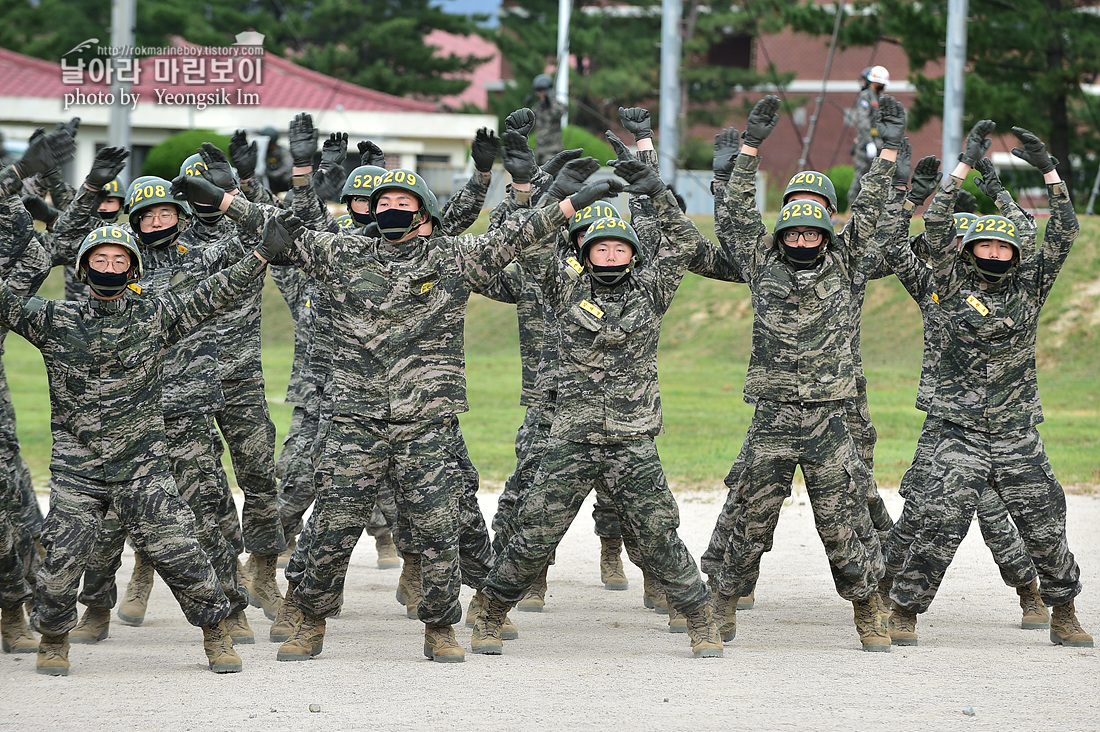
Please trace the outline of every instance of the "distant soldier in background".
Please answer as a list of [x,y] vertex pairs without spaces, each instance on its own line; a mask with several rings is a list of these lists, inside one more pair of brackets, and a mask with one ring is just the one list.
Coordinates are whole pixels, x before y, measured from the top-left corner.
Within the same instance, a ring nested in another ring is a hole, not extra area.
[[537,161],[540,166],[563,150],[561,121],[567,110],[551,93],[554,85],[553,80],[549,75],[539,74],[533,81],[532,89],[537,99],[532,108],[535,113],[535,128],[537,148]]
[[875,127],[875,117],[879,104],[879,98],[889,81],[889,72],[884,66],[874,66],[860,74],[863,87],[856,100],[855,111],[857,134],[852,150],[854,171],[852,183],[848,195],[849,205],[854,202],[861,189],[861,179],[869,171],[872,159],[876,157],[883,144]]

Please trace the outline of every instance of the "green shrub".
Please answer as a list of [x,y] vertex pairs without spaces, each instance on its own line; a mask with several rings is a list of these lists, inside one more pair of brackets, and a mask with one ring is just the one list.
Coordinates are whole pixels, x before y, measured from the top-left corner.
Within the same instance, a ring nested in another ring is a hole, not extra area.
[[614,160],[616,156],[611,147],[602,136],[597,136],[582,128],[570,125],[563,130],[563,149],[583,148],[583,156],[594,157],[602,166],[606,164],[608,160]]
[[182,132],[168,137],[149,151],[143,166],[142,175],[152,175],[171,180],[178,175],[181,163],[198,149],[205,142],[211,142],[228,155],[230,137],[207,130],[196,129]]
[[[978,203],[978,213],[981,215],[998,214],[999,210],[993,200],[985,196],[985,194],[980,192],[977,186],[974,182],[974,178],[978,175],[977,171],[971,170],[964,182],[963,189],[974,195]],[[1002,183],[1007,191],[1015,198],[1017,193],[1014,188],[1002,177]]]
[[849,209],[848,192],[851,186],[854,175],[854,167],[851,165],[839,165],[831,168],[825,172],[826,176],[832,181],[837,195],[837,208],[838,212],[843,212]]

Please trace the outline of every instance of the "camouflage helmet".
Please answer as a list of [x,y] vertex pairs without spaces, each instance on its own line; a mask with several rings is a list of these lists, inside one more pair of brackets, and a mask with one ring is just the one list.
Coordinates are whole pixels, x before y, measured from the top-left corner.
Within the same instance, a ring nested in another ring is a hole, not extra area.
[[956,233],[956,237],[965,237],[970,228],[979,217],[972,213],[965,213],[961,212],[953,214],[953,220]]
[[828,211],[831,215],[837,211],[837,197],[834,185],[830,178],[823,173],[815,171],[802,171],[794,175],[787,184],[783,194],[784,205],[788,204],[792,194],[802,192],[817,194],[824,197],[828,202]]
[[827,246],[833,242],[834,232],[829,212],[817,202],[806,200],[799,200],[786,204],[781,210],[774,231],[774,239],[782,242],[782,234],[784,230],[800,226],[817,228],[826,232],[824,245],[820,248],[823,253]]
[[105,194],[100,206],[104,205],[106,201],[112,198],[119,198],[119,208],[114,210],[104,211],[103,210],[97,211],[97,215],[106,223],[115,223],[125,207],[125,188],[118,177],[103,186],[100,190]]
[[104,245],[118,245],[127,251],[131,259],[130,275],[127,280],[127,284],[139,281],[144,275],[142,260],[139,249],[130,233],[116,225],[108,225],[95,228],[85,236],[78,250],[76,261],[76,277],[79,282],[91,284],[87,273],[88,266],[87,258],[94,249]]
[[[181,164],[179,172],[179,176],[196,177],[200,177],[203,171],[207,170],[208,166],[199,153],[196,152],[184,160]],[[238,174],[235,168],[231,168],[234,182],[233,188],[227,190],[232,190],[240,186]]]
[[364,165],[356,168],[349,174],[344,184],[341,194],[341,202],[348,204],[351,196],[359,196],[370,197],[376,183],[387,173],[386,169],[378,166]]
[[[1019,265],[1021,254],[1021,248],[1015,224],[1007,218],[996,215],[980,216],[972,222],[963,240],[959,255],[981,279],[991,283],[1000,282]],[[974,245],[981,240],[994,240],[1008,243],[1013,249],[1013,256],[1000,272],[984,267],[973,252]]]
[[630,224],[617,216],[607,216],[592,221],[588,228],[583,245],[580,252],[582,262],[587,261],[590,248],[593,244],[602,240],[613,239],[629,243],[633,250],[633,259],[635,263],[640,263],[642,259],[638,237]]
[[101,191],[105,192],[107,198],[118,198],[125,202],[126,195],[125,188],[122,184],[121,179],[115,178],[101,188]]
[[533,91],[542,91],[551,89],[554,85],[553,79],[548,74],[538,74],[533,80],[532,85]]
[[177,207],[180,215],[176,227],[176,236],[186,228],[186,219],[192,215],[191,208],[187,202],[173,197],[171,191],[171,183],[165,179],[154,176],[144,176],[132,182],[127,192],[125,207],[131,229],[140,236],[141,231],[139,221],[144,209],[160,204],[171,204]]
[[622,218],[615,206],[605,201],[598,201],[574,213],[569,222],[568,236],[571,243],[576,246],[578,235],[589,227],[595,221],[604,218]]

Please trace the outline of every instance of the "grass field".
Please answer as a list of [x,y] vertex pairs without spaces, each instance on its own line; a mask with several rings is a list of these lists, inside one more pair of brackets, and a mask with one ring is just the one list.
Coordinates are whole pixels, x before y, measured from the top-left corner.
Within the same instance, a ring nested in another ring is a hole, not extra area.
[[[659,364],[666,432],[657,440],[665,467],[673,486],[718,487],[737,453],[752,414],[741,395],[749,352],[752,314],[746,288],[687,275],[664,322]],[[1040,388],[1047,421],[1040,428],[1056,473],[1067,488],[1089,491],[1100,483],[1100,296],[1100,218],[1082,219],[1082,232],[1043,313],[1039,341]],[[863,351],[872,415],[880,437],[876,453],[876,476],[881,484],[895,487],[910,461],[924,415],[913,408],[922,350],[921,320],[916,307],[894,277],[871,283],[863,315]],[[518,402],[520,374],[515,309],[474,296],[469,305],[467,323],[467,378],[471,411],[461,419],[472,458],[485,480],[500,481],[514,468],[513,440],[524,413]],[[8,335],[4,360],[18,418],[20,440],[38,485],[46,483],[50,447],[48,402],[44,370],[38,353],[18,336]],[[263,349],[268,398],[281,440],[289,425],[290,409],[283,402],[292,354],[292,331],[287,307],[269,280],[264,296]],[[52,275],[42,294],[60,296],[60,273]],[[699,216],[700,229],[712,236],[713,220]]]

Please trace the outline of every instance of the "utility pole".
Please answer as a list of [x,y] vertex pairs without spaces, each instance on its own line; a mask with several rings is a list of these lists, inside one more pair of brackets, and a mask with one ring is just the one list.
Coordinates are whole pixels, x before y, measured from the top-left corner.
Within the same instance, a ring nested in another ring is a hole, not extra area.
[[[120,56],[114,56],[109,60],[115,69],[111,90],[114,102],[110,107],[108,129],[108,142],[110,146],[119,146],[131,150],[131,133],[130,106],[122,101],[125,95],[128,99],[131,86],[129,81],[123,82],[119,81],[117,60],[127,58],[132,59],[135,39],[136,0],[113,0],[111,20],[111,41],[112,51],[125,50]],[[133,158],[128,158],[122,174],[127,181],[132,180],[130,167]]]
[[967,28],[968,0],[949,0],[945,57],[942,159],[946,170],[950,170],[962,147],[962,124],[965,108],[965,69],[967,54]]
[[681,35],[682,0],[662,0],[661,56],[659,101],[660,107],[660,118],[659,127],[660,135],[659,162],[661,171],[666,182],[670,184],[675,184],[678,172],[680,97]]
[[[571,0],[559,0],[558,45],[558,63],[555,92],[557,100],[568,109],[569,89],[569,28],[571,16]],[[568,110],[561,118],[562,130],[568,123]]]

